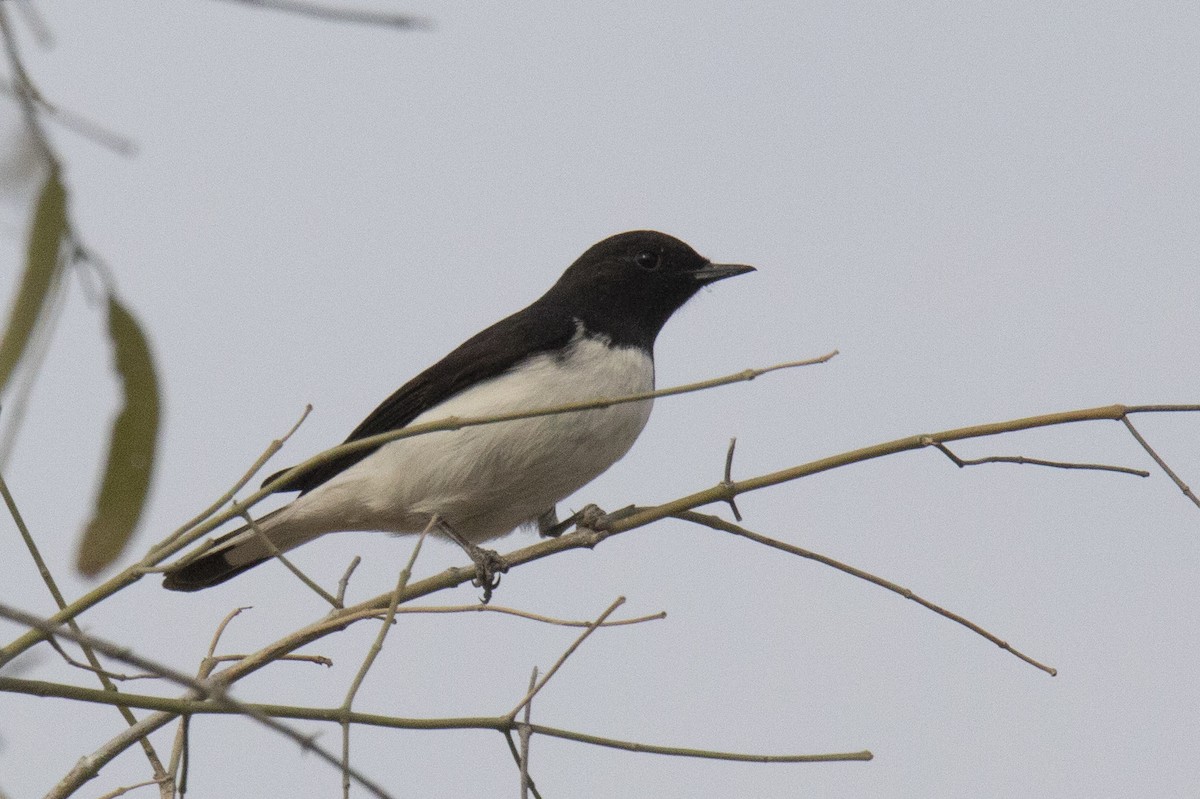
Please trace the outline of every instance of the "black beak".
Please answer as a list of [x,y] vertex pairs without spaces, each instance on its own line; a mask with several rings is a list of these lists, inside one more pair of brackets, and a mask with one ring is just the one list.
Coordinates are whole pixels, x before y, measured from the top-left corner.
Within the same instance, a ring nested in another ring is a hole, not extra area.
[[692,272],[693,279],[702,286],[731,277],[755,271],[755,267],[737,264],[721,264],[711,262]]

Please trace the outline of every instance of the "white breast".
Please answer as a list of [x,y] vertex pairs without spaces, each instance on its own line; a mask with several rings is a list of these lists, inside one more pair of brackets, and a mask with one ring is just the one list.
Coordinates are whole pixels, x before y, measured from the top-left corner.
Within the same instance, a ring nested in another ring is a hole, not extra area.
[[[419,532],[435,512],[465,538],[477,542],[502,535],[535,518],[606,470],[627,452],[649,419],[652,399],[604,408],[433,433],[392,442],[300,499],[294,508],[308,523],[329,530],[373,529],[397,532]],[[518,368],[467,390],[414,419],[414,424],[450,417],[479,417],[649,391],[654,387],[653,360],[639,348],[612,348],[603,340],[579,334],[562,353],[538,355]]]

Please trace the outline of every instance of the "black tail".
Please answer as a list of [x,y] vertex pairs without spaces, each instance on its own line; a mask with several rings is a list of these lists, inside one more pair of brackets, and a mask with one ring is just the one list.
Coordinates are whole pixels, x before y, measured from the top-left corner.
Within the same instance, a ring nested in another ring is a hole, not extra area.
[[270,555],[248,562],[235,565],[229,563],[227,550],[207,554],[165,573],[162,585],[166,589],[175,591],[192,592],[220,584],[245,571],[271,559]]
[[[251,568],[272,559],[274,554],[258,535],[248,525],[217,538],[208,552],[172,567],[164,574],[163,587],[169,590],[191,592],[218,585]],[[282,508],[265,515],[256,521],[260,531],[270,528],[268,521],[279,512]]]

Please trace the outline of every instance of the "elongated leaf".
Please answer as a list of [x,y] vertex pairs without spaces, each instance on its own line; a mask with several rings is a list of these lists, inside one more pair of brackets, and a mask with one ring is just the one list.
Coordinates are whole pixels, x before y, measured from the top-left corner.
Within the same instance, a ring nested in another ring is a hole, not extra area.
[[58,253],[67,228],[66,207],[66,193],[56,168],[52,168],[41,191],[31,226],[25,270],[0,345],[0,392],[4,389],[24,352],[36,323],[47,301],[59,262]]
[[127,545],[142,513],[153,469],[160,414],[160,399],[153,360],[145,337],[136,320],[111,294],[108,303],[109,334],[115,351],[115,368],[124,388],[124,404],[114,422],[106,467],[94,514],[84,533],[77,556],[77,569],[85,575],[92,576],[115,561]]

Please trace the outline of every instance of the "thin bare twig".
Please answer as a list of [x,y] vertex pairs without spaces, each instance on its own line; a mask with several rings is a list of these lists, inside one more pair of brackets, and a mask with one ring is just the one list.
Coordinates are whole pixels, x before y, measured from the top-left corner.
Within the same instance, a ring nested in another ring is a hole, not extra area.
[[[186,763],[188,736],[190,717],[182,715],[176,734],[169,763],[169,773],[175,778],[181,794],[186,793]],[[207,679],[217,664],[224,659],[215,655],[216,649],[228,625],[238,616],[245,611],[252,608],[249,606],[239,606],[230,611],[218,624],[210,641],[206,654],[201,660],[197,670],[196,678],[200,680]]]
[[950,450],[946,445],[932,440],[930,444],[947,456],[955,465],[961,468],[968,466],[992,463],[1006,463],[1034,465],[1065,469],[1108,471],[1134,475],[1142,477],[1149,477],[1149,472],[1144,470],[1113,465],[1067,462],[1053,461],[1022,456],[991,456],[973,459],[963,459]]
[[910,590],[870,573],[817,553],[761,535],[715,516],[689,511],[681,511],[673,515],[678,518],[739,536],[779,550],[821,563],[889,590],[967,628],[1020,659],[1052,676],[1056,676],[1057,672],[1055,668],[1045,665],[1015,649],[1009,644],[968,619],[941,607],[921,597]]
[[[159,711],[156,715],[145,717],[133,735],[146,735],[180,715],[232,714],[229,708],[190,698],[177,699],[127,693],[114,695],[104,691],[0,675],[0,691],[105,704],[125,703],[130,707]],[[510,732],[515,730],[518,722],[508,716],[423,719],[405,718],[352,711],[347,713],[341,708],[318,708],[263,704],[248,705],[273,718],[359,725],[385,729],[440,730],[480,729]],[[873,759],[869,751],[835,753],[768,755],[655,745],[595,735],[530,723],[532,733],[583,743],[628,751],[741,762],[781,763],[859,761]],[[129,744],[123,740],[113,745],[120,748]],[[108,755],[109,746],[100,754]]]
[[[136,654],[127,648],[116,645],[97,637],[59,628],[47,620],[0,602],[0,616],[51,635],[86,644],[101,654],[144,670],[158,673],[165,679],[190,689],[210,702],[231,712],[242,714],[297,743],[303,749],[337,767],[340,761],[313,740],[246,704],[230,698],[220,681],[197,679],[170,667]],[[352,774],[357,782],[382,799],[391,799],[391,795],[369,778],[354,769]],[[81,777],[70,774],[47,795],[47,799],[68,796],[73,790],[72,783]],[[102,764],[84,757],[76,768],[82,768],[92,777]],[[133,740],[143,739],[147,733],[141,731],[142,722],[126,729],[120,739],[134,736]]]
[[[25,521],[5,480],[0,473],[0,495],[16,525],[42,579],[59,610],[63,610],[67,604]],[[80,637],[80,648],[88,662],[86,666],[72,658],[58,642],[51,639],[55,649],[71,664],[95,672],[105,690],[115,692],[117,688],[113,682],[114,674],[103,667],[93,648],[82,639],[83,633],[76,621],[72,618],[67,624],[72,633]],[[145,737],[140,743],[156,781],[165,785],[167,773],[155,749],[149,739]],[[137,720],[131,710],[122,706],[119,711],[128,726],[136,726]]]
[[270,555],[282,564],[307,587],[336,609],[341,609],[343,605],[338,598],[324,590],[316,581],[309,577],[287,557],[261,529],[257,522],[237,500],[232,500],[231,505],[245,521],[260,543],[264,545]]
[[[401,614],[409,613],[418,614],[492,612],[509,615],[553,625],[571,627],[591,627],[594,621],[560,619],[544,615],[502,606],[476,604],[472,605],[399,607],[396,611]],[[643,616],[607,621],[598,626],[602,627],[612,627],[629,625],[664,619],[668,616],[664,610],[660,612]]]
[[587,629],[567,648],[537,684],[533,686],[517,705],[505,717],[514,720],[517,715],[534,697],[554,675],[567,659],[607,618],[612,613],[626,601],[622,595],[616,599],[595,621],[588,625]]
[[338,582],[338,589],[336,597],[338,602],[338,607],[344,607],[345,596],[352,575],[360,564],[362,560],[361,556],[356,555],[351,561],[343,575]]
[[[302,662],[329,667],[334,665],[332,659],[322,655],[313,655],[290,653],[281,656],[276,660],[279,662]],[[243,653],[241,654],[230,654],[215,656],[210,659],[215,663],[232,662],[243,660],[251,655]]]
[[[525,703],[523,722],[518,726],[517,730],[520,742],[520,757],[519,761],[520,789],[521,799],[528,799],[531,781],[529,773],[529,755],[531,735],[530,727],[532,699]],[[531,673],[527,694],[532,697],[537,683],[538,669],[534,666]]]
[[3,408],[4,425],[0,437],[0,471],[5,469],[13,451],[39,375],[53,339],[53,335],[67,303],[67,293],[63,288],[64,275],[62,270],[56,270],[43,309],[36,322],[25,351],[21,357],[8,399]]
[[823,762],[868,761],[874,759],[869,749],[853,752],[819,754],[773,755],[746,754],[681,747],[659,746],[589,735],[531,723],[531,730],[537,734],[594,745],[634,752],[725,761],[769,763],[812,763]]
[[329,21],[408,29],[432,29],[432,22],[426,18],[414,15],[364,10],[340,9],[300,0],[225,0],[252,7],[279,11]]
[[30,0],[18,0],[15,7],[33,36],[37,44],[44,49],[48,49],[54,45],[54,38],[53,34],[39,11]]
[[[724,478],[721,485],[727,487],[733,485],[731,473],[737,437],[732,437],[730,441],[725,460]],[[731,494],[726,500],[736,520],[740,523],[743,519],[737,506],[735,496]]]
[[[44,116],[79,135],[122,156],[131,157],[136,155],[138,149],[136,144],[126,136],[109,130],[80,114],[61,108],[39,95],[33,100]],[[19,97],[19,91],[11,85],[0,83],[0,92],[13,97]]]
[[185,534],[210,517],[235,498],[237,494],[286,443],[305,421],[314,408],[307,403],[299,418],[287,431],[283,436],[272,441],[246,472],[236,481],[232,487],[208,507],[176,529],[162,541],[151,547],[149,551],[150,557],[167,548]]
[[1126,415],[1120,419],[1134,438],[1183,493],[1187,497],[1200,508],[1200,500],[1190,488],[1168,465],[1149,444],[1146,440],[1138,431]]
[[115,799],[135,789],[155,785],[159,785],[160,781],[152,779],[131,785],[119,787],[98,797],[98,799]]
[[[408,561],[399,574],[391,603],[375,638],[348,690],[341,707],[346,712],[351,711],[354,699],[369,670],[382,650],[384,642],[395,620],[396,609],[400,602],[403,592],[411,577],[412,569],[429,532],[439,523],[438,515],[434,514],[425,528],[418,537]],[[349,774],[350,764],[350,723],[342,723],[342,740],[343,796],[348,799],[350,787]]]
[[102,667],[78,661],[69,654],[55,638],[50,638],[47,643],[57,652],[68,665],[118,682],[148,679],[159,679],[159,675],[150,673],[126,674],[109,670]]

